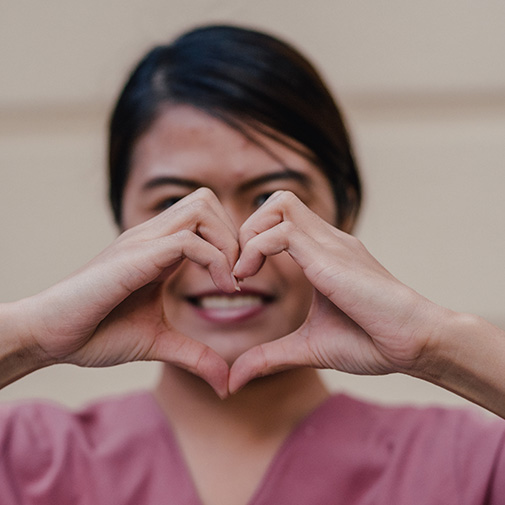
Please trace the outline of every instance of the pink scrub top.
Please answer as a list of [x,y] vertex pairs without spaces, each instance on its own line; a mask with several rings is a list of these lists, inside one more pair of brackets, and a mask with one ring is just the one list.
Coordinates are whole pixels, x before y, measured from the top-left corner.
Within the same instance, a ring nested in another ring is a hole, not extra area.
[[[354,505],[505,505],[505,421],[478,417],[474,411],[448,410],[439,408],[387,407],[369,404],[341,394],[327,400],[298,425],[278,451],[248,505],[322,505],[331,504]],[[37,403],[0,407],[0,505],[202,505],[174,435],[151,393],[142,392],[97,402],[75,413],[57,405]]]

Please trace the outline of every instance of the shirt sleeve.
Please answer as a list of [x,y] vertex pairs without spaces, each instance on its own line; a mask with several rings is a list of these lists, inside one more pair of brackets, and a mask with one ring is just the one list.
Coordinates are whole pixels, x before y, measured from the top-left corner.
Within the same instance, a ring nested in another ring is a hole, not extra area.
[[114,504],[131,505],[169,503],[192,503],[182,497],[186,488],[180,483],[185,467],[181,469],[164,416],[150,393],[137,392],[92,402],[75,411],[50,402],[31,402],[0,406],[0,505],[85,505]]
[[55,405],[34,403],[14,406],[1,406],[0,415],[0,505],[46,505],[58,503],[79,503],[71,482],[61,477],[71,469],[75,470],[75,459],[72,455],[72,448],[79,437],[79,431],[73,416],[63,408]]
[[505,421],[497,418],[486,418],[471,412],[458,418],[453,430],[454,444],[454,467],[459,488],[461,492],[462,503],[490,505],[505,505]]

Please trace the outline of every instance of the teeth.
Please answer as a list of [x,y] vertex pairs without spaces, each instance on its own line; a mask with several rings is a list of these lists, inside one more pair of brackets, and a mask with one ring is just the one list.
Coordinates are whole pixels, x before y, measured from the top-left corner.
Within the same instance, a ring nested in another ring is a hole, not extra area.
[[233,309],[247,307],[257,307],[263,303],[261,297],[252,295],[245,295],[243,296],[230,297],[224,296],[207,296],[200,299],[199,304],[203,309]]

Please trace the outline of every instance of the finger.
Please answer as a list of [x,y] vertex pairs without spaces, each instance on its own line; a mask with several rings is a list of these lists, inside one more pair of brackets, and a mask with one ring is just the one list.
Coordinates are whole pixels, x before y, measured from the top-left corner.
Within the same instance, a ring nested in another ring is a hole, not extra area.
[[228,384],[229,368],[225,360],[209,347],[201,343],[191,339],[182,334],[172,330],[169,335],[158,342],[153,347],[146,359],[166,362],[177,366],[192,373],[206,381],[214,390],[220,398],[226,398],[228,395]]
[[143,235],[148,235],[147,239],[154,239],[186,229],[198,234],[223,252],[228,259],[231,267],[238,257],[238,233],[231,219],[213,192],[206,188],[200,188],[148,222],[142,231]]
[[189,230],[184,230],[177,233],[146,242],[137,240],[120,249],[114,248],[105,251],[92,263],[75,274],[60,285],[59,291],[67,286],[68,295],[67,300],[72,298],[89,290],[97,296],[98,302],[105,315],[133,292],[152,282],[159,280],[161,275],[168,269],[175,268],[185,257],[208,269],[217,288],[230,293],[236,291],[236,282],[231,273],[230,265],[224,253],[208,242]]
[[200,188],[191,195],[193,199],[191,203],[194,222],[194,228],[189,227],[223,252],[228,259],[231,268],[235,263],[239,255],[238,232],[234,224],[217,197],[209,188]]
[[211,206],[215,213],[221,220],[229,229],[235,239],[238,240],[238,231],[230,216],[226,211],[221,202],[213,192],[208,188],[204,187],[197,190],[192,196],[200,198],[202,194]]
[[239,240],[241,248],[252,238],[270,228],[271,228],[284,221],[291,221],[315,234],[326,233],[329,225],[310,209],[290,191],[278,191],[273,194],[265,203],[244,222],[239,231]]
[[168,249],[169,253],[164,255],[159,266],[162,270],[185,258],[207,269],[209,272],[214,283],[218,289],[231,293],[237,290],[237,283],[231,271],[230,265],[225,254],[213,245],[189,230],[184,230],[173,235],[159,239],[158,246],[162,249]]
[[248,241],[241,252],[240,259],[235,265],[233,269],[234,276],[239,279],[243,279],[255,275],[261,267],[266,257],[276,255],[287,249],[289,245],[289,233],[292,228],[291,223],[285,222],[280,223]]
[[[84,366],[101,367],[136,361],[160,361],[176,365],[200,377],[209,383],[220,397],[226,397],[228,393],[227,389],[229,368],[226,362],[214,351],[202,343],[191,339],[163,321],[163,317],[152,304],[157,298],[161,287],[150,285],[136,292],[112,313],[110,317],[100,324],[92,339],[81,348],[67,357],[65,361]],[[139,317],[135,317],[134,311],[142,313]],[[146,319],[148,325],[155,325],[146,329]]]
[[241,253],[240,260],[235,266],[233,270],[233,274],[240,279],[254,275],[258,271],[262,264],[265,257],[272,256],[284,251],[288,253],[301,268],[305,269],[313,262],[322,255],[321,246],[310,236],[290,221],[284,221],[250,239],[245,245]]
[[230,394],[234,394],[252,380],[256,378],[303,366],[314,366],[309,350],[303,339],[293,335],[288,335],[280,339],[253,347],[237,358],[231,367],[228,386]]
[[177,231],[196,215],[203,213],[204,216],[210,213],[215,214],[229,229],[236,237],[237,231],[230,217],[215,194],[208,188],[202,187],[189,194],[170,207],[144,223],[138,225],[139,228],[143,227],[147,229],[150,227],[159,229],[162,234],[168,234]]
[[264,231],[275,226],[284,220],[284,214],[280,206],[272,206],[273,202],[278,201],[287,192],[283,191],[277,191],[268,198],[266,202],[257,209],[242,225],[239,231],[239,241],[241,248],[252,238]]

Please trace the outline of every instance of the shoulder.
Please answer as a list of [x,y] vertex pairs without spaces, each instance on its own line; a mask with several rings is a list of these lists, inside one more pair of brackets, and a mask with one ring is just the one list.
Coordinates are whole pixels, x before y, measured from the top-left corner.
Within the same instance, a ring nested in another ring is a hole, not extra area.
[[411,426],[418,428],[423,427],[428,430],[436,426],[439,430],[444,429],[451,431],[456,428],[498,431],[499,432],[505,430],[505,421],[493,415],[487,415],[480,409],[476,407],[458,407],[411,405],[399,405],[381,404],[349,396],[345,394],[335,394],[321,407],[325,416],[336,416],[349,420],[353,420],[358,426],[381,425],[402,427],[407,428]]
[[371,438],[393,440],[396,445],[403,443],[411,444],[415,443],[426,444],[445,450],[449,445],[454,444],[460,449],[469,446],[477,445],[482,448],[488,445],[496,446],[505,436],[505,421],[494,416],[487,416],[476,408],[450,408],[439,406],[387,405],[377,404],[343,395],[335,395],[323,406],[321,414],[323,418],[339,424],[352,432],[360,433],[367,432]]
[[[36,490],[38,503],[45,503],[43,496],[51,497],[58,496],[65,500],[79,489],[89,488],[89,483],[106,478],[106,472],[119,472],[132,459],[123,457],[139,450],[146,451],[159,442],[160,437],[156,435],[167,426],[150,393],[136,393],[118,397],[97,401],[75,411],[56,404],[41,402],[21,403],[1,406],[0,411],[0,480],[3,493],[11,492],[15,495]],[[5,503],[17,503],[14,499],[9,502],[4,493]]]
[[161,424],[163,420],[151,395],[145,391],[121,396],[102,399],[89,404],[77,410],[70,409],[64,406],[49,402],[22,402],[5,405],[0,408],[0,439],[4,448],[7,444],[14,452],[27,446],[33,447],[50,446],[63,439],[68,445],[72,437],[84,436],[89,444],[96,442],[103,436],[120,435],[125,432],[140,431],[144,432],[146,428]]
[[345,434],[345,443],[349,445],[355,444],[351,450],[355,455],[359,448],[364,462],[382,470],[384,479],[389,472],[392,477],[392,486],[398,493],[402,485],[410,492],[416,486],[428,493],[432,488],[435,493],[446,492],[461,497],[462,503],[481,503],[480,498],[490,493],[505,493],[505,421],[496,417],[486,415],[475,408],[458,408],[379,405],[342,395],[331,398],[326,408],[325,419],[332,419]]

